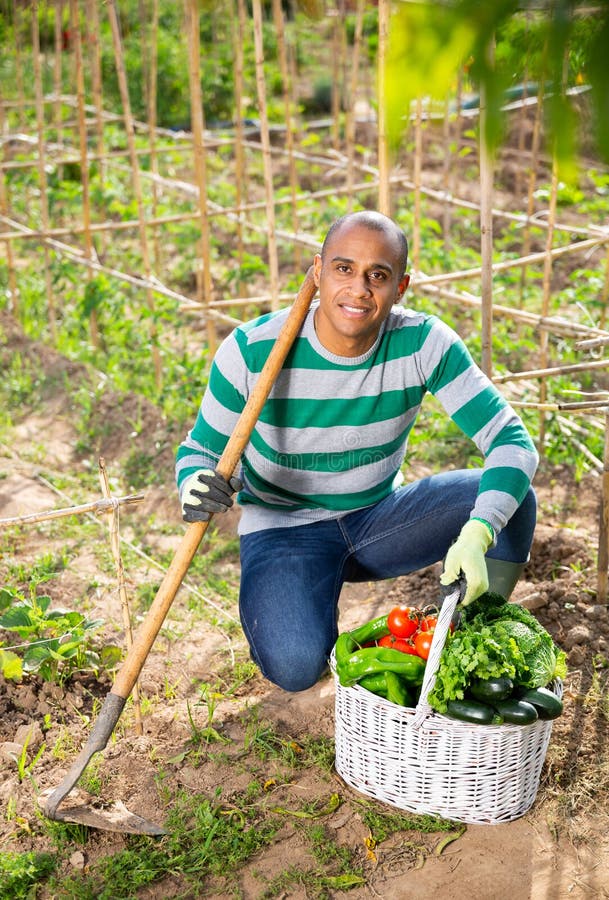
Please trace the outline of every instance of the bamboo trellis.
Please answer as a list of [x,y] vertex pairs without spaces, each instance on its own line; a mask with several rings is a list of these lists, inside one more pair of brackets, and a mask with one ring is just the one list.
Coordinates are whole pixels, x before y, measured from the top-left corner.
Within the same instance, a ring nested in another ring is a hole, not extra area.
[[[282,83],[285,126],[272,126],[268,120],[262,4],[255,0],[253,22],[243,0],[230,4],[235,62],[235,128],[228,134],[206,130],[198,90],[200,49],[190,40],[192,132],[175,131],[156,125],[158,0],[152,0],[151,26],[142,28],[143,51],[146,61],[147,121],[139,122],[131,112],[120,32],[120,5],[113,0],[101,7],[92,0],[55,0],[53,52],[40,48],[36,12],[39,4],[12,3],[12,17],[17,24],[16,67],[20,75],[13,96],[0,96],[0,243],[5,251],[12,311],[18,312],[19,258],[37,247],[43,251],[51,338],[60,320],[50,279],[51,261],[58,254],[85,268],[87,282],[96,271],[142,292],[154,320],[154,295],[172,298],[184,312],[203,314],[210,348],[213,344],[216,324],[232,325],[240,321],[224,311],[228,308],[276,307],[293,295],[281,289],[278,258],[289,247],[295,260],[319,249],[319,235],[302,233],[299,209],[329,197],[344,198],[345,210],[374,201],[382,211],[396,213],[395,193],[412,192],[416,212],[411,242],[416,273],[412,288],[463,308],[484,309],[484,367],[491,372],[491,316],[505,317],[540,331],[541,372],[553,370],[546,353],[550,334],[574,337],[582,347],[609,340],[605,327],[609,290],[609,228],[589,222],[560,221],[556,204],[556,172],[553,176],[548,217],[535,196],[540,166],[553,159],[542,153],[544,82],[536,92],[525,89],[521,103],[505,105],[519,113],[535,109],[531,148],[524,147],[522,114],[517,148],[505,148],[502,158],[518,158],[529,171],[525,212],[497,208],[490,200],[493,178],[491,168],[483,165],[480,201],[455,195],[459,148],[468,142],[461,125],[481,112],[462,109],[463,75],[458,76],[455,113],[447,97],[441,138],[445,160],[441,183],[427,180],[421,143],[423,123],[432,122],[436,113],[425,109],[419,97],[411,117],[416,136],[414,178],[391,170],[383,105],[385,69],[383,61],[390,24],[390,0],[379,0],[378,68],[361,72],[362,21],[367,0],[358,0],[355,10],[355,36],[349,72],[343,58],[345,34],[342,4],[337,5],[334,96],[346,99],[344,136],[339,128],[336,98],[331,119],[305,123],[300,116],[295,64],[297,45],[306,43],[307,33],[290,26],[290,43],[285,39],[283,14],[278,0],[272,2]],[[230,298],[226,289],[199,280],[196,294],[172,283],[163,249],[165,229],[183,223],[200,227],[204,279],[210,279],[214,265],[206,233],[212,220],[220,233],[237,237],[236,264],[241,266],[247,239],[268,247],[270,281],[268,294]],[[481,267],[426,274],[419,260],[425,217],[422,200],[431,205],[447,240],[454,208],[479,212],[490,237]],[[557,259],[578,259],[594,252],[603,281],[598,325],[584,325],[549,314],[552,270]],[[117,221],[92,208],[87,179],[90,165],[96,164],[102,181],[111,176],[130,177],[138,211],[137,218]],[[77,162],[82,173],[82,221],[55,223],[46,202],[47,172]],[[535,265],[544,269],[540,312],[525,311],[522,300],[510,307],[489,297],[488,284],[498,272],[520,271],[522,295],[528,271]],[[123,107],[118,113],[104,110],[98,15],[107,15],[112,26],[116,67]],[[234,204],[212,202],[205,177],[205,154],[233,153]],[[30,168],[39,182],[38,221],[18,221],[10,196],[10,173]],[[514,258],[491,262],[493,227],[502,222],[522,225],[522,245]],[[131,238],[130,231],[138,235],[143,271],[127,271],[95,250]],[[376,137],[364,151],[356,146],[358,121],[367,128],[371,120],[365,114],[358,120],[358,99],[366,100],[370,84],[375,84]],[[71,25],[71,83],[65,91],[61,26],[66,8]],[[252,27],[256,53],[256,82],[246,86],[242,45]],[[544,376],[520,372],[514,378],[537,380],[540,415],[550,411]],[[257,95],[260,125],[244,126],[246,92]],[[23,76],[28,50],[22,40],[31,17],[33,79],[30,86]],[[286,160],[289,192],[277,193],[273,159]],[[104,128],[121,126],[127,142],[125,149],[106,146]],[[198,3],[185,0],[191,24],[184,37],[198,35]],[[41,67],[51,55],[53,91],[43,96]],[[159,197],[171,195],[188,210],[161,214]],[[321,172],[318,189],[300,189],[299,173]],[[545,249],[531,253],[532,227],[546,231]],[[313,152],[300,143],[300,137],[317,130],[322,137]],[[152,327],[151,346],[160,383],[159,336]],[[459,287],[467,279],[482,282],[481,298]],[[184,161],[179,177],[170,170],[166,160],[180,155]],[[11,159],[9,149],[19,144],[26,158]],[[152,199],[147,209],[141,184],[148,182]],[[83,55],[81,28],[91,52]],[[34,111],[36,134],[27,133]],[[588,369],[603,369],[603,361],[595,361]],[[136,146],[136,139],[147,138],[148,146]],[[573,405],[559,404],[564,412],[574,411]],[[260,167],[265,197],[260,199]],[[94,341],[96,329],[93,310],[91,328]],[[328,47],[333,29],[327,24]]]

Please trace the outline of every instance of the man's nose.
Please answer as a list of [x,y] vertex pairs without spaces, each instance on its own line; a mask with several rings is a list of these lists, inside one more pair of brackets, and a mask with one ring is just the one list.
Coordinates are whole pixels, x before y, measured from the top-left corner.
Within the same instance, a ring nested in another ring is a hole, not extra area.
[[361,297],[369,295],[370,291],[370,286],[365,273],[354,273],[350,285],[350,291],[354,297]]

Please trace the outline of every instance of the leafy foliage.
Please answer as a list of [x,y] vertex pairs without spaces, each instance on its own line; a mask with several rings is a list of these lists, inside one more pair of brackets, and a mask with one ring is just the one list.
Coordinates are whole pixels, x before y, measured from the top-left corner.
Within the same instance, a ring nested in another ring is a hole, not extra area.
[[[496,146],[501,140],[503,116],[501,108],[508,98],[507,90],[524,79],[523,61],[527,60],[527,77],[548,84],[549,120],[558,157],[567,171],[572,166],[574,155],[574,129],[573,110],[564,88],[586,80],[590,87],[596,112],[595,123],[598,145],[605,158],[609,159],[609,68],[606,64],[606,48],[609,44],[609,1],[603,0],[597,5],[594,17],[587,17],[585,24],[578,21],[577,13],[582,4],[574,0],[566,0],[525,15],[519,0],[507,0],[483,5],[475,0],[457,0],[449,4],[400,4],[392,23],[390,57],[388,63],[388,116],[395,142],[399,141],[412,99],[429,95],[442,101],[453,88],[457,73],[466,67],[473,82],[484,95],[487,113],[485,139],[490,146]],[[563,85],[564,58],[571,60],[567,76],[567,85]],[[494,41],[496,45],[494,60],[489,48]],[[526,35],[526,52],[521,52]]]
[[515,683],[523,687],[543,687],[556,677],[564,678],[566,674],[566,657],[564,652],[555,646],[549,633],[527,609],[506,602],[500,595],[487,592],[463,610],[461,626],[448,635],[433,689],[429,697],[430,705],[439,712],[445,712],[450,699],[463,699],[467,687],[472,680],[506,676],[514,679]]
[[14,900],[25,900],[34,896],[32,892],[34,886],[53,872],[57,864],[53,854],[30,851],[25,853],[3,852],[0,856],[0,896]]
[[60,608],[50,609],[51,600],[50,596],[36,596],[34,592],[27,598],[15,591],[4,588],[0,590],[0,628],[19,637],[23,643],[9,649],[0,648],[0,668],[5,678],[16,680],[30,673],[38,673],[44,680],[54,681],[63,680],[76,670],[83,668],[98,669],[101,664],[100,656],[88,647],[90,633],[101,627],[101,620],[89,620],[81,613]]

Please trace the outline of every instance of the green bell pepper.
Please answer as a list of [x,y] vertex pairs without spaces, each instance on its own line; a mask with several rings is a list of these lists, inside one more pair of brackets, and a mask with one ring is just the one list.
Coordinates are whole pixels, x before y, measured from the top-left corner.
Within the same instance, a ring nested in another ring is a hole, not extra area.
[[405,653],[391,648],[379,647],[373,647],[357,650],[342,658],[340,665],[337,660],[337,672],[341,685],[345,687],[352,686],[361,680],[364,676],[384,672],[394,672],[402,677],[410,684],[417,686],[422,683],[425,666],[425,661],[416,655]]

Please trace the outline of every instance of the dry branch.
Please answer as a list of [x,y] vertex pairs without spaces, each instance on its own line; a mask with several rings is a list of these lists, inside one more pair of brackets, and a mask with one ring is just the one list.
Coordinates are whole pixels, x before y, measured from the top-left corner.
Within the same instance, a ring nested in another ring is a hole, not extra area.
[[609,410],[605,415],[605,433],[603,462],[601,503],[599,521],[599,536],[597,560],[597,603],[607,604],[609,557]]
[[[145,279],[149,282],[152,274],[145,223],[145,210],[142,194],[139,168],[135,145],[135,131],[130,102],[118,11],[116,0],[109,0],[107,7],[111,27],[116,69],[123,111],[123,122],[127,138],[133,186],[138,212],[139,240]],[[153,293],[148,285],[146,291],[147,304],[151,313],[148,326],[157,388],[160,388],[162,381],[162,367],[158,344],[158,339],[154,313],[155,309]]]
[[389,176],[390,172],[389,153],[386,113],[386,75],[385,70],[388,47],[390,12],[390,0],[378,0],[378,48],[377,53],[378,129],[377,142],[379,191],[378,198],[378,205],[379,211],[387,215],[391,215],[391,198],[389,185],[390,181]]
[[87,513],[93,513],[97,515],[108,512],[119,505],[126,505],[141,502],[144,498],[144,494],[139,493],[115,498],[102,499],[79,505],[56,510],[46,511],[8,518],[0,519],[0,527],[6,527],[23,524],[29,524]]
[[[119,504],[111,504],[111,517],[109,522],[110,544],[117,575],[118,588],[124,625],[127,650],[131,648],[133,637],[130,606],[128,597],[123,563],[120,548]],[[133,691],[136,732],[139,736],[143,734],[142,718],[139,691],[139,684],[136,680]],[[104,458],[99,458],[99,474],[101,487],[104,498],[112,501]]]
[[[607,333],[591,326],[587,326],[569,321],[560,317],[550,316],[546,317],[527,311],[495,304],[493,308],[494,315],[501,317],[508,317],[527,324],[532,327],[571,337],[590,335],[608,337]],[[430,284],[425,280],[416,284],[416,288],[457,303],[462,306],[467,306],[473,308],[480,308],[481,302],[480,298],[469,293],[453,291]]]
[[603,359],[594,361],[526,371],[517,373],[510,373],[493,377],[494,383],[504,383],[523,379],[542,378],[550,377],[577,372],[582,372],[596,369],[609,368],[609,359]]
[[273,196],[273,173],[271,157],[271,147],[268,123],[264,66],[263,27],[263,20],[261,0],[253,0],[255,58],[257,94],[260,114],[260,128],[266,201],[267,235],[269,263],[269,275],[273,309],[278,309],[279,277],[279,272],[275,222],[275,212]]
[[203,104],[201,85],[200,60],[200,29],[198,0],[190,0],[186,9],[188,26],[189,60],[189,76],[193,146],[196,178],[198,191],[201,265],[202,269],[197,278],[197,294],[205,309],[210,357],[215,355],[217,344],[215,325],[213,318],[209,316],[209,307],[212,297],[211,255],[207,197],[207,161],[204,131]]

